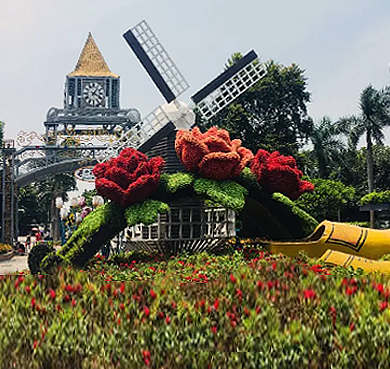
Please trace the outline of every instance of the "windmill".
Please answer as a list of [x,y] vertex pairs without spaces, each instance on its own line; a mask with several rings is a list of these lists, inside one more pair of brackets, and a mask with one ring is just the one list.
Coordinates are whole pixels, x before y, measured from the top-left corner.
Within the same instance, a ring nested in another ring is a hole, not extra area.
[[[166,102],[144,117],[141,122],[129,129],[118,131],[118,139],[108,150],[108,156],[115,156],[123,148],[129,146],[136,148],[142,151],[146,151],[157,142],[156,138],[169,131],[182,128],[186,129],[194,125],[195,121],[194,109],[190,108],[187,104],[177,99],[182,93],[189,89],[189,85],[146,21],[144,20],[124,33],[124,38],[139,60],[162,95]],[[266,73],[266,68],[261,64],[255,51],[251,50],[243,57],[190,97],[196,110],[198,110],[204,120],[209,120],[220,111],[231,103],[239,96],[260,80]],[[148,140],[153,140],[148,145]]]
[[[127,130],[123,130],[118,133],[119,138],[111,148],[113,156],[124,147],[133,147],[152,156],[161,155],[166,161],[165,172],[172,173],[183,169],[176,155],[174,147],[175,133],[176,129],[189,129],[195,124],[195,111],[185,103],[178,100],[179,96],[188,89],[189,85],[153,32],[145,20],[135,26],[124,33],[124,38],[139,60],[167,103],[158,107],[152,112],[143,118],[141,122]],[[170,214],[159,217],[157,224],[150,226],[136,226],[130,230],[130,235],[132,246],[139,246],[143,248],[160,248],[168,247],[175,252],[179,249],[186,248],[191,250],[216,247],[220,240],[235,234],[235,217],[232,211],[225,209],[206,209],[198,203],[189,201],[171,206]],[[230,67],[190,97],[195,107],[203,119],[207,121],[255,84],[266,74],[266,68],[260,63],[256,51],[252,50]]]

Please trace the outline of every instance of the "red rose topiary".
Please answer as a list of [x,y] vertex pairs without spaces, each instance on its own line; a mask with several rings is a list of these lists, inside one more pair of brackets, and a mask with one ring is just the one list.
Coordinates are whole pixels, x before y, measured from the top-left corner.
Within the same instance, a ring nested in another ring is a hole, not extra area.
[[159,183],[161,170],[165,163],[161,157],[155,157],[149,160],[146,155],[132,148],[126,148],[120,152],[118,157],[110,159],[108,162],[96,164],[92,172],[95,176],[95,186],[98,193],[103,196],[125,207],[137,202],[142,201],[155,191]]
[[253,153],[248,149],[241,147],[241,139],[230,140],[228,131],[214,127],[210,128],[207,132],[202,133],[197,126],[191,130],[179,130],[176,136],[175,146],[177,154],[179,158],[188,171],[199,173],[204,177],[219,180],[237,177],[242,172],[245,167],[253,158]]
[[314,185],[307,181],[301,179],[303,174],[297,167],[295,159],[291,156],[285,156],[276,151],[272,153],[264,150],[259,150],[253,159],[250,167],[260,184],[269,192],[279,192],[290,198],[292,200],[296,200],[299,196],[305,192],[314,192]]

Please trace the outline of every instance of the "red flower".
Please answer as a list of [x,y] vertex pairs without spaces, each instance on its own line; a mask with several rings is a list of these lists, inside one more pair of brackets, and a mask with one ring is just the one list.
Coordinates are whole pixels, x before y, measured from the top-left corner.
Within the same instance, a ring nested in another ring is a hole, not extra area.
[[37,348],[38,342],[37,340],[34,340],[33,347],[34,350]]
[[143,359],[146,365],[149,366],[151,362],[151,356],[150,351],[142,350]]
[[169,324],[170,322],[170,317],[168,316],[167,315],[165,320],[166,324]]
[[237,289],[236,292],[237,297],[241,300],[243,298],[243,294],[241,290],[239,289]]
[[151,291],[150,289],[150,294],[153,299],[154,299],[158,296],[157,295],[154,291],[153,288]]
[[32,306],[33,310],[36,305],[36,299],[33,297],[31,300],[31,308]]
[[234,275],[231,274],[230,277],[230,281],[234,284],[235,284],[237,280],[236,279],[234,276]]
[[213,306],[215,310],[218,310],[219,304],[219,300],[218,297],[215,301]]
[[146,306],[144,306],[144,313],[147,318],[150,314],[150,309]]
[[213,334],[216,334],[217,332],[217,327],[213,326],[212,328],[211,326],[211,330]]
[[191,130],[180,130],[177,132],[175,146],[177,154],[179,158],[188,171],[200,173],[203,177],[219,180],[230,178],[234,178],[241,174],[246,165],[253,159],[253,153],[248,149],[241,147],[241,140],[230,140],[229,132],[223,129],[219,129],[215,127],[210,128],[207,132],[202,133],[197,126]]
[[120,287],[120,291],[123,295],[124,294],[125,288],[125,284],[126,283],[122,282]]
[[282,155],[277,151],[270,153],[264,150],[258,150],[258,151],[251,163],[251,169],[262,186],[270,193],[279,192],[293,200],[297,199],[302,193],[314,191],[314,185],[307,181],[301,180],[303,174],[297,167],[295,159],[291,156],[286,156]]
[[56,296],[56,293],[55,292],[51,287],[49,291],[51,299],[54,300]]
[[309,300],[314,299],[316,298],[316,294],[314,290],[310,289],[306,289],[303,291],[304,297],[305,299]]
[[92,171],[95,176],[95,186],[98,193],[125,207],[137,202],[142,201],[155,191],[158,185],[162,168],[166,162],[160,157],[154,157],[148,161],[146,155],[132,148],[126,148],[120,152],[118,157],[110,159],[108,162],[97,164]]
[[25,292],[29,294],[30,294],[31,290],[30,286],[27,285],[25,288]]
[[386,309],[387,307],[388,309],[388,302],[386,301],[382,301],[384,302],[380,303],[379,307],[380,311],[382,311]]

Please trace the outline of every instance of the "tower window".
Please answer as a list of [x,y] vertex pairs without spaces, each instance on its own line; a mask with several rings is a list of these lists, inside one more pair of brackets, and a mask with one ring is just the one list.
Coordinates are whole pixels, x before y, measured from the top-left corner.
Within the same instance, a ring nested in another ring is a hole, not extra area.
[[82,88],[81,79],[77,79],[77,95],[80,96],[81,96],[82,90]]
[[112,108],[119,108],[118,93],[119,88],[118,81],[117,79],[113,79],[112,81],[111,88],[112,86],[111,94]]
[[107,79],[106,82],[106,96],[109,96],[110,86],[110,79]]

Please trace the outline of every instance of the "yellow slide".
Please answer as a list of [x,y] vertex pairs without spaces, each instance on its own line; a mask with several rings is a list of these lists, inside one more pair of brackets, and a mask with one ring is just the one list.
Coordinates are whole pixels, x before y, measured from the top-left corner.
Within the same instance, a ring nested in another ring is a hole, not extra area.
[[321,258],[326,264],[337,265],[345,267],[349,267],[351,266],[355,269],[360,268],[367,272],[374,272],[390,274],[390,261],[382,261],[372,260],[332,250],[327,250]]
[[385,254],[390,253],[390,230],[378,230],[349,225],[335,222],[323,221],[309,237],[298,241],[276,242],[271,241],[265,245],[272,253],[277,254],[281,253],[290,256],[296,256],[300,250],[305,251],[310,257],[321,257],[328,249],[371,259],[378,259]]

